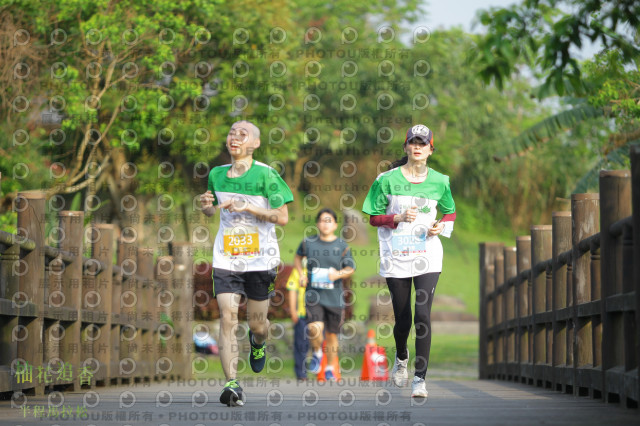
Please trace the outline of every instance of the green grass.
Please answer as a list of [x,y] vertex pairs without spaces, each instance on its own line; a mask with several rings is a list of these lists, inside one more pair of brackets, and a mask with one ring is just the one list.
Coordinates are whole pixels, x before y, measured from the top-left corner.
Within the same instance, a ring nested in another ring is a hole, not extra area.
[[[437,334],[432,337],[432,342],[430,355],[428,376],[431,378],[438,377],[472,379],[477,378],[478,364],[478,350],[479,340],[477,335],[455,334]],[[377,339],[378,345],[385,347],[389,363],[392,363],[395,355],[395,343],[393,337],[389,336],[387,339]],[[415,340],[410,338],[408,343],[411,359],[413,359]],[[413,367],[413,360],[411,364]]]
[[[477,377],[478,359],[478,336],[461,334],[443,335],[435,334],[432,339],[428,377],[433,378],[473,379]],[[268,366],[258,375],[252,372],[247,363],[245,369],[237,374],[239,379],[254,379],[258,377],[263,377],[269,379],[295,379],[291,349],[287,349],[277,356],[267,353]],[[357,349],[340,354],[341,366],[352,371],[343,371],[343,377],[360,377],[363,356]],[[196,378],[203,378],[224,379],[219,356],[206,356],[198,354],[207,360],[206,371],[193,376]],[[395,345],[392,335],[383,339],[378,337],[377,344],[385,348],[389,365],[391,369],[395,352]],[[414,354],[414,340],[410,338],[408,345],[410,352]],[[205,370],[203,363],[196,363],[197,370]],[[277,341],[268,341],[269,345],[278,345]],[[240,356],[246,357],[247,353],[241,351]],[[409,369],[413,370],[413,360]]]
[[[245,370],[238,372],[238,378],[243,379],[261,377],[272,378],[295,379],[294,368],[294,362],[292,358],[282,358],[282,363],[278,362],[272,362],[272,366],[270,368],[266,368],[258,375],[252,372],[248,364]],[[203,378],[224,379],[224,376],[219,356],[208,355],[210,356],[202,356],[207,359],[207,367],[205,372],[193,376],[196,378]],[[196,366],[199,370],[203,369],[202,364],[197,364]]]

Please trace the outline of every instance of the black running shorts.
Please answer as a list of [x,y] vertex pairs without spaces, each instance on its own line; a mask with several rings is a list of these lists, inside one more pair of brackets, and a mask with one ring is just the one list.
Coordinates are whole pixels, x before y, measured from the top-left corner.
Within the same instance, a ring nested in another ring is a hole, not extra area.
[[261,271],[237,272],[218,268],[214,268],[212,276],[213,280],[214,296],[224,293],[235,293],[244,295],[251,300],[267,300],[275,294],[275,280],[277,273],[276,269]]
[[338,334],[344,318],[344,310],[339,307],[328,307],[318,304],[306,304],[307,319],[307,323],[318,322],[323,322],[325,325],[325,330],[332,333]]

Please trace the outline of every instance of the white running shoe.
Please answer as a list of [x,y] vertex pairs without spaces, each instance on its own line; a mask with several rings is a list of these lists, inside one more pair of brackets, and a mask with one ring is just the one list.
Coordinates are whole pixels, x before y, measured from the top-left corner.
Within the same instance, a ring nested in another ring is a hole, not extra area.
[[407,367],[409,359],[407,351],[407,359],[403,360],[399,360],[396,355],[395,361],[392,370],[391,374],[393,382],[397,387],[402,387],[408,385],[408,376]]
[[428,397],[428,393],[426,389],[426,387],[425,380],[416,376],[415,375],[412,384],[412,390],[411,397],[415,397],[426,398]]

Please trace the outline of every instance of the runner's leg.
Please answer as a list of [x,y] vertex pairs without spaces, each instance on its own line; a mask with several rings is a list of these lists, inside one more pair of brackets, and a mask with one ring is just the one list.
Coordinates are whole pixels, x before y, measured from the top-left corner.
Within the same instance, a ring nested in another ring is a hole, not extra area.
[[306,318],[300,317],[294,327],[294,350],[295,372],[298,379],[306,378],[306,369],[305,362],[310,343],[306,337]]
[[333,366],[337,356],[339,344],[338,341],[338,335],[335,333],[327,331],[325,336],[326,342],[326,346],[327,366]]
[[402,360],[407,359],[408,355],[407,346],[407,340],[410,334],[412,324],[411,303],[411,278],[386,278],[387,283],[391,296],[392,305],[395,318],[394,333],[394,337],[396,345],[396,351],[398,359]]
[[248,299],[247,308],[247,318],[249,327],[253,335],[254,343],[260,345],[266,341],[270,323],[267,317],[269,305],[269,299],[263,300],[256,300]]
[[310,343],[313,351],[316,352],[321,350],[322,348],[324,328],[324,323],[320,321],[314,321],[316,322],[309,323],[308,326],[309,333],[308,334]]
[[308,371],[314,374],[319,374],[323,352],[322,346],[324,338],[325,325],[324,310],[322,306],[317,304],[313,305],[307,303],[306,312],[307,310],[307,334],[312,350],[312,355],[309,362]]
[[216,296],[221,317],[220,322],[219,349],[220,357],[223,371],[227,380],[236,379],[238,352],[238,347],[236,335],[236,330],[238,323],[238,309],[240,302],[241,295],[236,293],[221,293]]
[[415,371],[415,375],[423,379],[425,378],[428,366],[431,344],[431,338],[432,334],[430,317],[432,304],[436,286],[441,273],[427,273],[414,278],[414,284],[416,291],[415,315],[414,319],[416,331],[416,339],[415,348],[416,352]]

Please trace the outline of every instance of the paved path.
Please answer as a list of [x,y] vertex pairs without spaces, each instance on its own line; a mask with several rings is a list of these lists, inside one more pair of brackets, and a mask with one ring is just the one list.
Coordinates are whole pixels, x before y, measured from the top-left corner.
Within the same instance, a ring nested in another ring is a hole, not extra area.
[[343,382],[330,384],[314,382],[299,384],[292,380],[246,380],[242,383],[249,397],[245,407],[226,407],[218,402],[220,385],[217,380],[168,383],[98,388],[93,392],[65,393],[63,403],[58,393],[51,397],[53,403],[71,409],[75,413],[78,406],[87,403],[88,419],[34,417],[34,409],[41,405],[47,413],[47,397],[29,397],[24,405],[28,409],[24,418],[22,408],[12,408],[11,401],[0,401],[0,425],[36,425],[84,426],[93,425],[156,425],[181,426],[214,425],[260,426],[365,425],[550,425],[640,425],[640,413],[586,398],[566,395],[535,387],[507,382],[491,381],[438,380],[428,381],[429,397],[427,401],[412,400],[409,396],[411,389],[377,385],[351,378]]

